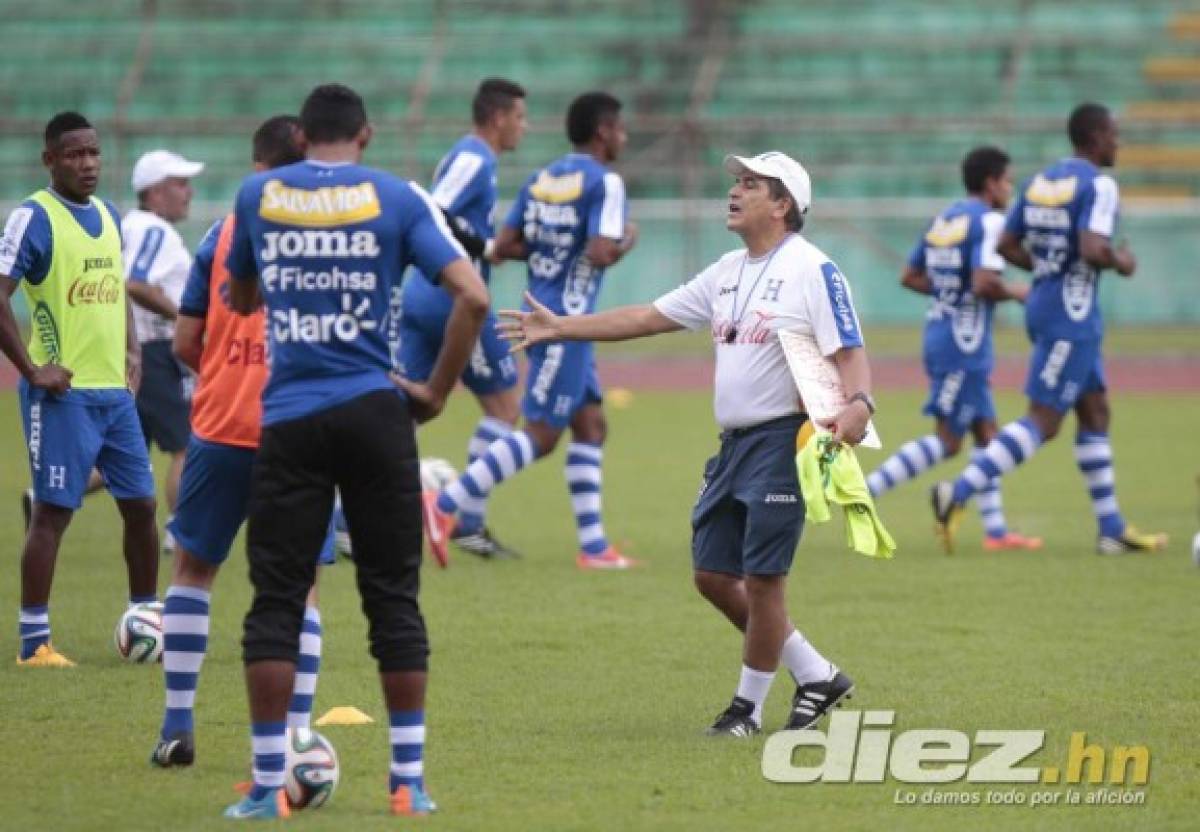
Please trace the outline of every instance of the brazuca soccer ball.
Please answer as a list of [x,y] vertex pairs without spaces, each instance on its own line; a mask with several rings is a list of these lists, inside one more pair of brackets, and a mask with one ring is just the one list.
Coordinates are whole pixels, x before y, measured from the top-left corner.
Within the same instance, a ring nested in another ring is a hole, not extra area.
[[151,663],[161,661],[164,644],[163,621],[162,616],[163,604],[158,602],[134,605],[123,613],[118,622],[114,634],[114,644],[119,655],[127,661],[135,663]]
[[340,767],[336,753],[331,743],[321,734],[306,728],[295,728],[288,731],[285,759],[285,792],[292,808],[317,808],[325,804],[333,794],[340,777]]
[[438,491],[458,478],[458,474],[454,466],[445,459],[437,458],[422,458],[420,462],[420,470],[422,489],[427,491],[431,490]]

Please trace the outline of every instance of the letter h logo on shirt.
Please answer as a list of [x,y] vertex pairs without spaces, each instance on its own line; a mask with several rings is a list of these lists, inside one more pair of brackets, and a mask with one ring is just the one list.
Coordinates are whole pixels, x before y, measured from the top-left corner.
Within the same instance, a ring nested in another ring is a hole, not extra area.
[[66,466],[48,465],[47,487],[50,489],[63,489],[66,485]]
[[765,286],[763,294],[760,297],[761,300],[771,302],[778,302],[781,290],[785,281],[781,278],[768,280]]

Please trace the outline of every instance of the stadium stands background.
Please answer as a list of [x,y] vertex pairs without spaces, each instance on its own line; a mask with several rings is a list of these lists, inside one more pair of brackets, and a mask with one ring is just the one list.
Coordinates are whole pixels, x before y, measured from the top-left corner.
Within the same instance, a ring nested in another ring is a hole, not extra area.
[[[208,222],[225,212],[248,165],[248,135],[265,115],[295,110],[313,84],[331,80],[347,82],[363,93],[378,131],[367,161],[426,183],[441,153],[467,128],[470,96],[483,75],[507,75],[528,88],[532,128],[520,150],[501,159],[500,188],[505,202],[530,170],[567,150],[561,120],[569,99],[589,88],[607,88],[626,100],[631,144],[620,163],[643,234],[639,248],[606,282],[604,305],[644,300],[677,283],[737,241],[723,230],[724,153],[781,149],[801,159],[813,175],[815,197],[807,231],[850,275],[863,316],[875,323],[916,323],[923,303],[894,285],[903,258],[929,216],[961,191],[957,162],[974,144],[997,143],[1013,154],[1018,180],[1068,151],[1063,122],[1072,105],[1089,98],[1109,104],[1119,116],[1124,140],[1117,173],[1124,199],[1122,231],[1142,259],[1136,290],[1104,281],[1106,316],[1115,323],[1186,323],[1200,321],[1197,273],[1200,210],[1200,3],[1180,0],[1000,0],[985,5],[967,0],[682,0],[652,3],[629,0],[306,0],[47,0],[34,4],[0,0],[7,46],[0,60],[0,201],[5,208],[46,181],[39,160],[41,127],[57,109],[79,109],[100,126],[106,161],[103,194],[129,208],[128,168],[143,150],[164,146],[208,163],[184,236],[193,247]],[[499,271],[496,286],[500,301],[514,300],[524,273],[510,266]]]

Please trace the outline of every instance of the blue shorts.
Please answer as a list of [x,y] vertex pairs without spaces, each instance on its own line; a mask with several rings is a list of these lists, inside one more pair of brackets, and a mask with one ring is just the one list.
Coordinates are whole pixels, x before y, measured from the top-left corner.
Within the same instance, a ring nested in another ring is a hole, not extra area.
[[[203,561],[218,567],[226,560],[235,538],[247,514],[255,450],[205,441],[193,435],[189,439],[181,476],[179,496],[175,514],[168,527],[180,547]],[[333,563],[335,559],[332,522],[320,555],[320,563]]]
[[987,370],[957,370],[949,372],[931,375],[930,396],[923,409],[923,413],[944,422],[955,436],[963,437],[977,421],[995,421],[996,413]]
[[593,344],[589,342],[556,342],[536,345],[528,350],[529,363],[525,395],[522,402],[522,412],[526,422],[537,421],[559,428],[567,427],[578,408],[590,403],[599,403],[602,399],[602,391],[595,366]]
[[1034,343],[1025,392],[1031,401],[1065,412],[1073,408],[1078,399],[1085,394],[1106,389],[1102,363],[1100,339],[1073,340],[1037,338]]
[[693,537],[692,543],[694,569],[736,575],[783,575],[789,571],[803,528],[806,508],[801,495],[795,463],[797,433],[806,417],[795,415],[772,420],[757,426],[723,432],[719,453],[706,463],[701,490],[692,514]]
[[142,377],[135,400],[146,444],[155,443],[165,453],[174,454],[184,450],[190,434],[190,396],[187,390],[191,383],[188,374],[172,353],[172,342],[167,339],[142,343]]
[[110,493],[118,500],[154,498],[155,492],[151,464],[132,395],[128,390],[75,390],[60,398],[40,388],[32,388],[23,378],[19,385],[20,408],[28,449],[35,501],[72,509],[80,508],[92,469],[98,469]]
[[[511,355],[508,343],[499,336],[496,328],[497,318],[489,311],[468,363],[461,377],[463,384],[476,395],[487,395],[514,388],[518,381],[518,371],[515,356]],[[399,331],[398,368],[405,377],[418,382],[428,380],[441,349],[448,315],[434,314],[417,314],[406,310],[402,313]],[[414,275],[410,280],[424,279]]]

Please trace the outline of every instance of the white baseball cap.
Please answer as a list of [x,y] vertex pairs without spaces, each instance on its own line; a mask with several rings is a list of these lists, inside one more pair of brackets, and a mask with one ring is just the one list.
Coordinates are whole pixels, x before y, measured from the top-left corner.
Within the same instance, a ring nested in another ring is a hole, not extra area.
[[752,157],[744,157],[731,154],[724,158],[724,169],[737,177],[748,172],[759,176],[773,178],[780,180],[796,203],[801,214],[806,213],[811,203],[811,181],[809,175],[803,166],[784,153],[776,151],[768,151]]
[[176,153],[163,149],[148,151],[140,157],[133,167],[131,181],[134,192],[139,193],[169,178],[191,178],[202,172],[205,167],[204,163],[191,161]]

